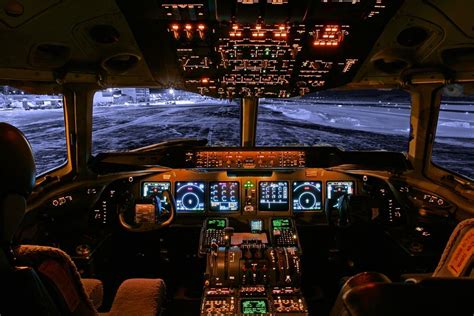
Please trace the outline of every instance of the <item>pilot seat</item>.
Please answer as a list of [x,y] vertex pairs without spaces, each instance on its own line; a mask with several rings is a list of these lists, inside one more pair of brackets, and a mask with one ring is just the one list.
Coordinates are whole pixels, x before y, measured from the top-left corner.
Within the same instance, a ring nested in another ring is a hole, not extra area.
[[408,315],[460,315],[474,316],[474,219],[470,218],[460,222],[454,230],[447,244],[436,269],[432,274],[412,274],[402,275],[402,282],[393,282],[383,274],[375,272],[363,272],[349,278],[343,286],[331,312],[331,316],[337,316]]
[[102,303],[103,291],[102,281],[94,279],[82,279],[70,256],[58,248],[34,245],[12,246],[12,238],[21,221],[26,210],[26,200],[31,192],[35,183],[35,163],[30,145],[25,137],[17,128],[5,123],[0,123],[0,226],[1,232],[0,270],[2,277],[2,293],[7,293],[0,302],[0,313],[7,315],[12,313],[22,315],[33,311],[36,315],[157,315],[161,313],[165,295],[165,285],[162,279],[129,279],[124,281],[118,289],[110,310],[105,313],[97,313]]

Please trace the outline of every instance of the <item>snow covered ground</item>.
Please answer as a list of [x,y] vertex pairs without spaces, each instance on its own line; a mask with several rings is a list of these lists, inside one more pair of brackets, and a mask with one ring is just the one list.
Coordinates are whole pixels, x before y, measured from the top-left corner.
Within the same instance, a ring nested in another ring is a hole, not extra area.
[[[407,151],[410,109],[408,102],[393,101],[373,102],[361,100],[357,101],[318,99],[294,99],[290,100],[263,100],[260,107],[257,137],[257,146],[322,145],[326,144],[340,147],[349,150],[380,150]],[[95,106],[94,111],[93,152],[114,151],[121,151],[148,145],[166,140],[181,138],[206,138],[211,146],[239,146],[239,107],[236,103],[209,101],[201,102],[170,104]],[[443,166],[474,178],[474,104],[457,104],[455,108],[449,105],[444,105],[440,117],[440,122],[433,160]],[[17,110],[0,110],[0,121],[6,121],[20,128],[32,143],[39,174],[64,162],[66,154],[63,113],[61,109],[31,111]]]

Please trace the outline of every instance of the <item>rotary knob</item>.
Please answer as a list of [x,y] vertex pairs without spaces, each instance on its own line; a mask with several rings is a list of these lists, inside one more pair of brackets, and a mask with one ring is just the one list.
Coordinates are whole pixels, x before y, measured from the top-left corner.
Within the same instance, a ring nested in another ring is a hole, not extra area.
[[91,253],[91,249],[89,245],[85,244],[79,244],[75,249],[76,255],[83,257],[89,257],[89,256]]

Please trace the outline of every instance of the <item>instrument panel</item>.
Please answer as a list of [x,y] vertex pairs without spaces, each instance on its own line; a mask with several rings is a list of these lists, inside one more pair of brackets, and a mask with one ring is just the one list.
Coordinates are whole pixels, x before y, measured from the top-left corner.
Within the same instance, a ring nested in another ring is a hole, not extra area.
[[254,215],[258,213],[272,215],[293,213],[298,214],[322,214],[326,199],[336,199],[345,194],[354,194],[356,181],[349,176],[343,173],[315,169],[314,171],[296,169],[290,172],[286,171],[276,171],[259,175],[243,174],[239,176],[223,171],[205,171],[183,169],[158,174],[134,181],[135,191],[139,200],[148,200],[161,201],[161,207],[166,209],[167,203],[161,197],[163,190],[170,190],[175,197],[177,214],[181,215],[244,214]]

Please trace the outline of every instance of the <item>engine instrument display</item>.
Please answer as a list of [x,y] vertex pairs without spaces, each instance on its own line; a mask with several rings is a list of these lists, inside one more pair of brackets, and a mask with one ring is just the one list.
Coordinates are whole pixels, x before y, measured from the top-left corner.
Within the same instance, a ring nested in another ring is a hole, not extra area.
[[205,209],[205,182],[201,181],[195,182],[176,182],[175,199],[176,197],[176,211],[179,212],[186,213],[203,212]]
[[264,181],[259,183],[259,211],[287,211],[289,206],[288,189],[288,182],[284,181]]
[[241,301],[241,313],[244,314],[249,315],[262,314],[266,314],[268,313],[268,309],[267,302],[265,299],[244,299],[242,300]]
[[293,190],[292,194],[293,202],[293,211],[318,211],[322,210],[322,182],[318,181],[305,182],[299,181],[295,181],[293,184]]
[[224,181],[222,182],[210,182],[210,194],[209,198],[210,202],[210,210],[216,212],[231,212],[239,210],[239,182],[235,181]]
[[327,185],[327,197],[330,201],[331,199],[330,205],[333,209],[337,207],[337,199],[345,194],[352,195],[354,191],[354,182],[350,181],[330,181],[326,183]]

